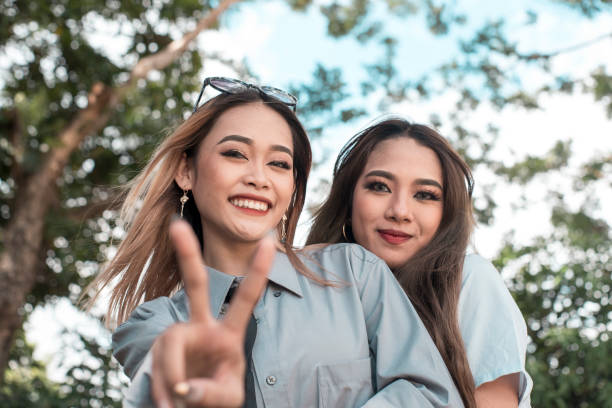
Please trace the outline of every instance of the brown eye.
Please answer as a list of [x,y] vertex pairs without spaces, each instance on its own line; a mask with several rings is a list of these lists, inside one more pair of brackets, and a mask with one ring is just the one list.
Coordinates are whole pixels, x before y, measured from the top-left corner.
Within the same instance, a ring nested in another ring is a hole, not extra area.
[[289,170],[291,169],[291,165],[288,162],[284,161],[280,160],[282,161],[272,161],[270,164],[270,165],[284,169]]
[[441,199],[439,195],[433,192],[427,191],[420,191],[416,193],[414,197],[419,200],[440,201],[440,198]]
[[241,158],[246,159],[246,156],[239,151],[234,149],[230,149],[232,150],[228,150],[221,153],[221,155],[226,157]]
[[390,193],[391,191],[388,186],[384,183],[379,181],[373,181],[375,182],[371,182],[366,185],[366,189],[376,192],[381,192]]

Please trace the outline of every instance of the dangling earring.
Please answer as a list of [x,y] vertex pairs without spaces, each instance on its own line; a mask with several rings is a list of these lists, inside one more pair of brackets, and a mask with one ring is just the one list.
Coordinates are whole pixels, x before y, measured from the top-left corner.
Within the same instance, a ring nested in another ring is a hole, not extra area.
[[287,237],[287,233],[286,229],[287,217],[285,213],[282,217],[281,222],[281,242],[286,242]]
[[347,225],[346,221],[342,226],[342,235],[347,242],[351,242],[350,241],[347,235],[346,228],[346,223]]
[[184,193],[182,197],[180,199],[181,206],[180,213],[180,217],[182,220],[183,216],[183,212],[185,204],[189,199],[188,195],[187,194],[189,190],[185,190],[184,188]]

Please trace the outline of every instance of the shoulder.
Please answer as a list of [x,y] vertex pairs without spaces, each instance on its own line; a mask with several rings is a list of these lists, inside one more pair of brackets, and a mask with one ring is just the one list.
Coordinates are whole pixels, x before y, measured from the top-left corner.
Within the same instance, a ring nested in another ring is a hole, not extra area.
[[123,367],[127,375],[132,379],[156,337],[173,324],[187,319],[186,299],[184,291],[180,290],[173,298],[160,297],[139,305],[132,313],[128,320],[122,323],[112,334],[112,344],[113,354]]
[[174,296],[170,297],[163,296],[143,303],[136,308],[128,320],[124,323],[155,319],[165,319],[167,318],[174,321],[185,320],[188,318],[187,313],[187,300],[185,292],[181,288]]
[[463,271],[463,280],[459,303],[459,324],[472,373],[473,373],[476,386],[514,372],[524,373],[524,362],[528,340],[525,322],[517,305],[499,273],[492,263],[479,255],[466,255]]
[[359,245],[351,243],[340,243],[338,244],[319,244],[307,246],[301,251],[304,261],[312,263],[325,271],[330,271],[336,274],[344,275],[346,273],[352,274],[355,278],[359,279],[362,272],[365,271],[377,273],[374,271],[388,269],[383,261],[375,255]]
[[479,290],[492,289],[507,291],[507,290],[502,277],[499,272],[491,262],[485,258],[477,254],[467,254],[464,260],[462,283],[462,290],[475,289]]
[[477,254],[471,254],[466,256],[464,261],[462,283],[460,295],[460,310],[478,309],[482,311],[482,307],[486,302],[496,306],[493,309],[498,311],[503,308],[510,309],[513,313],[519,311],[500,273],[490,261]]
[[305,255],[321,259],[335,259],[358,262],[373,263],[377,263],[381,261],[378,257],[361,246],[357,244],[349,243],[338,243],[336,244],[316,244],[305,247],[302,251]]

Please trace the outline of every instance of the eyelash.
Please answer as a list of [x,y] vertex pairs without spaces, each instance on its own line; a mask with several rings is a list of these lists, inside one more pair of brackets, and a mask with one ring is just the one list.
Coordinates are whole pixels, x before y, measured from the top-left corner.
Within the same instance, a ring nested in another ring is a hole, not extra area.
[[[238,150],[234,149],[230,149],[230,150],[222,152],[221,155],[227,157],[242,159],[246,159],[248,160],[246,156],[241,152]],[[275,161],[271,161],[269,164],[276,167],[287,170],[291,170],[291,166],[287,161],[277,160]]]
[[440,201],[442,197],[438,196],[440,195],[431,191],[423,190],[422,191],[418,191],[415,195],[415,197],[420,195],[423,196],[423,195],[428,197],[422,199],[428,200],[435,201]]
[[[366,184],[365,188],[372,191],[377,192],[391,192],[391,191],[388,186],[384,183],[379,181],[373,181]],[[387,189],[385,190],[387,191],[382,190],[381,188]]]
[[[418,199],[422,200],[441,201],[441,196],[436,192],[425,190],[421,190],[416,193],[414,197]],[[366,184],[365,188],[371,191],[375,192],[379,192],[390,193],[391,191],[389,187],[384,183],[380,181],[373,181]]]
[[233,149],[229,150],[228,150],[221,153],[222,156],[229,157],[238,158],[242,158],[246,159],[246,157],[244,154],[237,150]]

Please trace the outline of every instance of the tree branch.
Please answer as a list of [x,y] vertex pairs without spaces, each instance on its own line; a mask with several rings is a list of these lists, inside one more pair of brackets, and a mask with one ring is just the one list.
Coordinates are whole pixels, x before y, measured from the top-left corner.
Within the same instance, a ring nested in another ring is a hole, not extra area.
[[160,70],[164,68],[174,61],[180,55],[186,50],[188,45],[196,38],[199,33],[208,28],[214,23],[223,12],[233,4],[242,0],[225,0],[220,3],[218,7],[211,11],[204,17],[200,20],[194,30],[184,35],[181,39],[173,41],[157,53],[146,57],[139,61],[132,70],[128,84],[131,84],[138,79],[143,78],[152,70]]
[[183,53],[198,34],[216,21],[221,13],[238,0],[225,0],[198,22],[196,29],[186,34],[179,40],[173,42],[159,52],[145,58],[137,63],[132,70],[128,81],[115,89],[99,82],[93,85],[88,97],[88,106],[80,110],[66,127],[57,135],[58,145],[51,148],[40,168],[23,184],[18,186],[18,197],[24,197],[15,208],[13,216],[3,232],[3,249],[0,253],[0,386],[3,381],[9,353],[11,349],[15,331],[21,326],[22,322],[19,310],[36,281],[40,272],[38,256],[43,245],[44,227],[44,218],[52,204],[57,198],[56,183],[68,161],[70,156],[87,136],[98,131],[105,126],[117,105],[124,97],[136,79],[143,78],[153,69],[162,69],[170,64]]
[[572,52],[589,46],[608,38],[612,38],[612,32],[598,36],[592,39],[563,48],[547,53],[539,53],[521,54],[517,54],[523,59],[529,60],[540,59],[549,59],[557,56],[561,54]]

